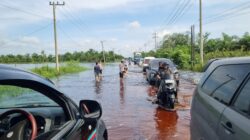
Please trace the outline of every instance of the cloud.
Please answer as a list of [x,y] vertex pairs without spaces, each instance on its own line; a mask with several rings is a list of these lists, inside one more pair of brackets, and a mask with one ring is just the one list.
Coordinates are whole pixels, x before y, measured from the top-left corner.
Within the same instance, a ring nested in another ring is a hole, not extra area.
[[[0,29],[15,25],[16,26],[21,24],[34,23],[50,20],[52,19],[52,6],[49,5],[50,0],[36,0],[36,3],[31,0],[16,0],[8,1],[6,0],[0,7],[1,19],[6,19],[2,21],[1,22]],[[59,20],[65,16],[62,16],[62,11],[70,12],[74,14],[82,12],[84,10],[102,10],[111,8],[115,7],[116,8],[122,6],[129,6],[131,3],[143,1],[145,0],[63,0],[65,1],[65,5],[63,6],[57,7],[57,16]]]
[[40,43],[40,40],[36,37],[31,37],[25,36],[21,38],[20,41],[21,43],[30,44],[34,44],[35,45]]
[[0,42],[1,48],[0,54],[22,54],[31,53],[29,54],[35,53],[39,53],[43,50],[52,50],[53,52],[53,46],[50,44],[43,42],[42,42],[36,37],[29,37],[25,36],[27,37],[23,37],[16,40],[11,40],[7,38],[3,37],[4,38],[0,38]]
[[113,42],[117,42],[119,40],[116,38],[111,38],[110,41]]
[[141,23],[140,25],[139,21],[134,21],[130,23],[129,22],[129,27],[133,29],[136,29],[141,27]]
[[[206,1],[207,0],[203,1],[203,5],[206,6],[211,6],[223,4],[237,4],[235,5],[242,3],[242,2],[246,2],[246,0],[208,0]],[[199,1],[195,1],[198,3],[199,3]]]
[[66,4],[72,7],[74,7],[75,10],[80,9],[91,9],[96,10],[109,8],[122,6],[127,5],[133,2],[143,1],[145,0],[65,0]]
[[159,38],[163,38],[165,35],[170,34],[171,34],[171,31],[167,30],[163,30],[159,32],[158,35]]

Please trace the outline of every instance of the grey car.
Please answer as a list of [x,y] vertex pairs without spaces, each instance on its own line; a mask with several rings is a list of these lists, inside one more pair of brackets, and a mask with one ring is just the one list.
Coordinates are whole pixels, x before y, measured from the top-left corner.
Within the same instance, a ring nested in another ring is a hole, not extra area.
[[203,76],[198,84],[193,97],[191,111],[191,140],[249,140],[250,138],[250,57],[240,57],[242,58],[237,58],[217,59],[212,61],[208,66],[205,71]]
[[148,69],[146,69],[146,80],[150,83],[148,84],[154,85],[155,83],[155,79],[154,77],[158,70],[159,66],[159,62],[165,63],[169,64],[169,66],[171,70],[174,74],[174,76],[177,78],[174,78],[177,80],[176,83],[179,83],[179,78],[176,77],[180,77],[179,76],[179,73],[177,69],[175,64],[169,59],[163,58],[156,58],[152,60],[149,63]]

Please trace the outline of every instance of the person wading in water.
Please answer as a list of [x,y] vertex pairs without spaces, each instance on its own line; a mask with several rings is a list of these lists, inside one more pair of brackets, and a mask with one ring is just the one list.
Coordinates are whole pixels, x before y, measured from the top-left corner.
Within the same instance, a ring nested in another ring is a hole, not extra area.
[[94,70],[95,78],[96,82],[100,82],[101,78],[101,70],[100,66],[98,62],[97,61],[95,67],[94,65]]
[[120,79],[123,79],[125,71],[124,67],[125,69],[125,66],[123,59],[119,65],[120,73],[119,71]]

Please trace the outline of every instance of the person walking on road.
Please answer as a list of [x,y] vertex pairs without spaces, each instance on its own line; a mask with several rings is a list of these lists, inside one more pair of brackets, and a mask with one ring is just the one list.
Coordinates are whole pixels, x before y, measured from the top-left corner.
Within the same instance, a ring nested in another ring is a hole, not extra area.
[[101,73],[101,69],[100,66],[98,62],[97,61],[95,67],[94,65],[94,70],[95,78],[96,82],[98,82],[102,79],[100,77]]
[[125,71],[125,65],[123,59],[119,65],[120,72],[119,73],[121,79],[123,79]]

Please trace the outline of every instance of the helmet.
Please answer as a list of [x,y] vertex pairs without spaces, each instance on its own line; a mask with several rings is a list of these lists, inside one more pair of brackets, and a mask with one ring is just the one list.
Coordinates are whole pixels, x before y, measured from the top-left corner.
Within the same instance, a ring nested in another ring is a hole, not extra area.
[[169,69],[169,64],[165,62],[162,64],[163,68],[167,69],[168,67]]

